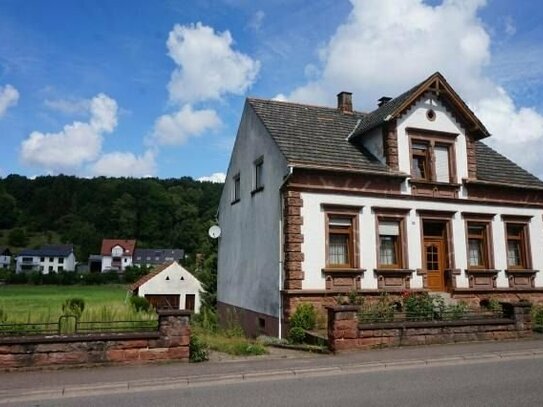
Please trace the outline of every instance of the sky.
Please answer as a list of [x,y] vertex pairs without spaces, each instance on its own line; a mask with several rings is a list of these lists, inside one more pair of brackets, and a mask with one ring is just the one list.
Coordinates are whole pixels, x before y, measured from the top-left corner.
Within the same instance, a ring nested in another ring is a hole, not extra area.
[[0,0],[0,178],[14,173],[32,177],[50,174],[71,174],[83,177],[115,176],[168,178],[186,176],[204,180],[223,181],[246,96],[250,96],[332,106],[339,91],[352,91],[356,110],[373,111],[380,96],[397,96],[437,70],[442,73],[493,134],[486,143],[541,178],[543,174],[543,32],[543,5],[540,1],[480,0],[269,0],[261,3],[249,0],[129,0]]

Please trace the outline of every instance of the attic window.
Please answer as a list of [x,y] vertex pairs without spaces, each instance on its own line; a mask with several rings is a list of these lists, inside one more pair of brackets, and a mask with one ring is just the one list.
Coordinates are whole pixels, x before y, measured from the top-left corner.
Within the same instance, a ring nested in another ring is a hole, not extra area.
[[180,280],[184,281],[184,277],[182,275],[180,279]]
[[434,121],[436,117],[435,111],[432,109],[428,109],[426,113],[426,116],[429,121]]
[[165,280],[170,280],[169,275],[168,277],[167,275]]

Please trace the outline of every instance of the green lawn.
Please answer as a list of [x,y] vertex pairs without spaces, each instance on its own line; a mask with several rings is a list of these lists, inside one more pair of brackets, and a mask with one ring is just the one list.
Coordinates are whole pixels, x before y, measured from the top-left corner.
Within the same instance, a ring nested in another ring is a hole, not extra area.
[[45,322],[57,320],[62,313],[62,304],[67,298],[76,297],[85,299],[85,311],[82,319],[93,320],[98,317],[109,319],[121,318],[131,316],[131,309],[127,302],[127,289],[124,285],[76,286],[53,286],[7,285],[0,287],[0,307],[7,315],[9,322]]

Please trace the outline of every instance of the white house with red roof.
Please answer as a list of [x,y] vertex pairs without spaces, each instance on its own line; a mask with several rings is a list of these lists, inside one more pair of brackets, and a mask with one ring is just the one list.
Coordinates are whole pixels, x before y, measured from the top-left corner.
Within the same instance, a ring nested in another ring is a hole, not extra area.
[[136,244],[136,240],[110,239],[103,239],[100,253],[102,257],[101,272],[116,271],[123,272],[127,267],[132,265],[132,259]]

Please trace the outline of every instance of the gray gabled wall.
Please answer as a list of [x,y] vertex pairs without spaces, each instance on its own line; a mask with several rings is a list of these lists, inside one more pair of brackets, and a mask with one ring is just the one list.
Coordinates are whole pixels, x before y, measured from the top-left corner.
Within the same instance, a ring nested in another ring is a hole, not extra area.
[[[219,223],[223,233],[219,239],[217,296],[220,303],[226,304],[275,317],[279,317],[280,229],[280,188],[288,171],[287,162],[270,135],[250,105],[246,102],[237,135],[219,207]],[[263,191],[251,194],[254,184],[254,162],[260,157],[264,159]],[[233,177],[240,172],[241,198],[239,202],[232,204]]]

